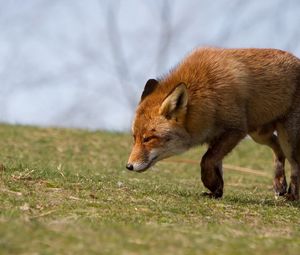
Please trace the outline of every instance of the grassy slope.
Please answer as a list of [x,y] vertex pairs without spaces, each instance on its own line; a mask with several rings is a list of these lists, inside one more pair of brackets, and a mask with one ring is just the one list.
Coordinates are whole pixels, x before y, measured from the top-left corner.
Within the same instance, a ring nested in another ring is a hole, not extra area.
[[[161,162],[154,169],[142,174],[133,173],[125,170],[124,166],[130,149],[131,141],[129,135],[61,129],[40,129],[28,127],[0,125],[0,171],[0,254],[196,254],[300,254],[300,202],[288,203],[280,199],[275,201],[272,190],[272,154],[267,148],[255,145],[251,140],[243,141],[237,149],[227,158],[226,163],[262,170],[267,176],[260,177],[252,174],[225,170],[225,194],[223,200],[212,200],[199,196],[204,189],[200,181],[198,165],[181,163]],[[204,151],[198,147],[179,157],[198,160]]]

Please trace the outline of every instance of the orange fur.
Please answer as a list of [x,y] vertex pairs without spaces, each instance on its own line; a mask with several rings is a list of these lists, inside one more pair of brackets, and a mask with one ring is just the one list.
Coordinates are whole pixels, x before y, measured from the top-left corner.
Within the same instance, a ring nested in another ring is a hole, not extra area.
[[[294,165],[296,170],[295,185],[299,187],[300,177],[300,156],[295,151],[300,146],[298,142],[294,144],[286,137],[294,135],[298,140],[298,130],[291,126],[299,123],[300,115],[299,104],[295,103],[300,97],[300,60],[288,52],[272,49],[229,49],[201,48],[194,51],[188,56],[175,68],[166,75],[157,81],[153,80],[146,85],[141,101],[137,109],[132,131],[135,137],[135,143],[128,164],[132,165],[138,162],[132,170],[143,171],[159,160],[181,152],[195,145],[206,143],[210,146],[202,160],[201,165],[202,180],[205,186],[212,191],[213,196],[220,197],[223,193],[222,160],[236,145],[245,135],[249,134],[259,143],[268,145],[273,149],[275,156],[275,170],[274,188],[277,193],[284,194],[286,187],[284,172],[284,160],[286,156]],[[295,187],[291,199],[299,199],[299,188]],[[285,130],[278,133],[278,137],[272,133],[276,130]]]

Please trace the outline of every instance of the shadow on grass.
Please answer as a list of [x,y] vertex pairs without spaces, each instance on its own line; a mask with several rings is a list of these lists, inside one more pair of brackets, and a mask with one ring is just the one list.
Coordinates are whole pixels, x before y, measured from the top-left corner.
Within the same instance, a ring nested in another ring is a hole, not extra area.
[[237,194],[226,194],[220,199],[210,198],[206,196],[203,196],[203,190],[200,186],[196,192],[195,187],[190,189],[174,186],[166,185],[157,185],[155,189],[149,187],[146,192],[140,191],[144,195],[150,195],[148,194],[155,195],[153,194],[159,195],[181,199],[187,199],[199,202],[204,201],[208,202],[209,201],[215,202],[226,203],[233,205],[244,206],[256,206],[279,207],[289,207],[300,208],[300,201],[287,201],[284,197],[280,197],[277,199],[274,197],[259,195],[258,194],[252,195],[247,193]]
[[223,200],[224,202],[228,202],[231,204],[243,205],[248,206],[250,205],[257,206],[280,207],[289,207],[300,208],[300,201],[288,201],[283,197],[279,197],[278,199],[274,198],[254,198],[256,197],[250,198],[252,197],[242,195],[242,196],[237,195],[235,196],[229,195],[224,197]]

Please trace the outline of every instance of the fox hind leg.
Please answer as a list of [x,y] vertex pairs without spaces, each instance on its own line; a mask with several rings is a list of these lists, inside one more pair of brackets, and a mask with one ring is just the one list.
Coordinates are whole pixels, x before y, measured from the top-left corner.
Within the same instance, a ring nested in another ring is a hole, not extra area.
[[285,155],[289,162],[291,166],[291,172],[290,183],[286,197],[289,200],[299,200],[299,196],[300,174],[300,162],[299,141],[300,135],[298,129],[300,124],[295,118],[291,117],[284,122],[277,124],[277,130],[280,144]]
[[273,150],[274,158],[274,165],[275,171],[274,175],[273,184],[274,190],[276,195],[279,196],[285,195],[287,191],[287,185],[284,166],[285,166],[285,157],[278,140],[278,138],[274,133],[275,126],[271,124],[262,127],[257,130],[256,131],[249,134],[254,141],[260,144],[268,146]]

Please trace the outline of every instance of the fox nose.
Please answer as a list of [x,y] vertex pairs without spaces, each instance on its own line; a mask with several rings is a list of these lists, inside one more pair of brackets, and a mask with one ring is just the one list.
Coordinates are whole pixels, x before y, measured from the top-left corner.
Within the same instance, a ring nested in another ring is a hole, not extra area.
[[127,169],[132,171],[133,169],[133,164],[127,163],[126,166]]

